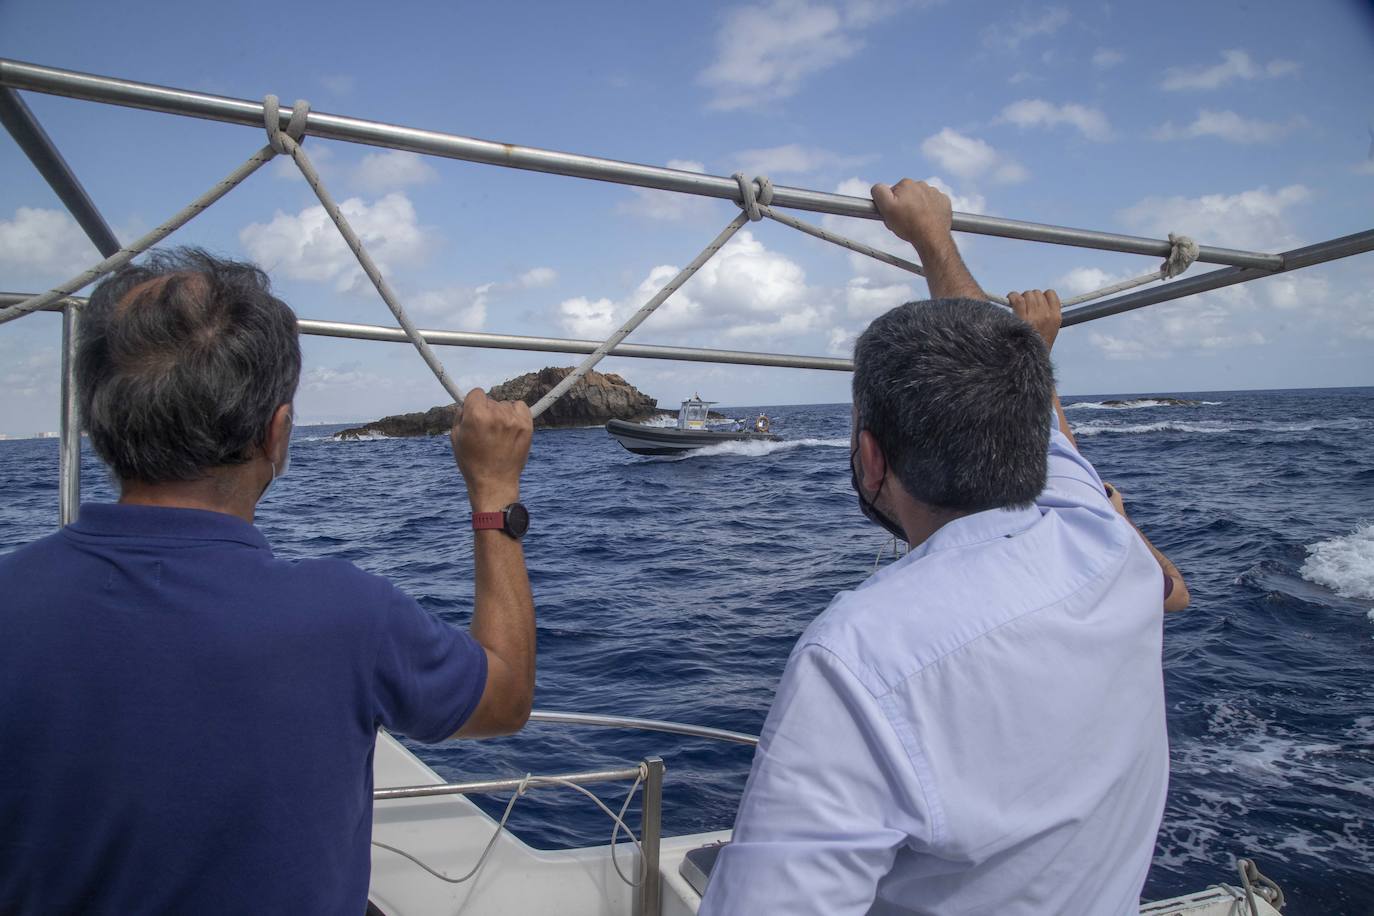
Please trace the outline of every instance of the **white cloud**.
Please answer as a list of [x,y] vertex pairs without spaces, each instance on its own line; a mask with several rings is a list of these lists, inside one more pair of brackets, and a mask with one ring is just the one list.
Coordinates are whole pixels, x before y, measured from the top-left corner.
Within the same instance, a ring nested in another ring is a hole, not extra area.
[[718,110],[734,110],[753,107],[793,96],[808,78],[856,54],[864,45],[857,32],[891,16],[910,4],[904,0],[848,0],[837,5],[797,0],[769,0],[763,3],[736,7],[725,14],[716,36],[715,60],[698,76],[698,82],[714,93],[708,107]]
[[1108,48],[1098,48],[1094,53],[1091,59],[1092,64],[1099,69],[1109,69],[1118,65],[1125,61],[1125,55],[1119,50]]
[[1167,303],[1134,312],[1128,317],[1129,333],[1119,336],[1096,330],[1090,331],[1088,339],[1106,358],[1117,360],[1166,359],[1181,353],[1204,356],[1225,350],[1264,344],[1267,338],[1259,329],[1246,323],[1253,300],[1248,291],[1233,287],[1194,297],[1183,303]]
[[827,350],[833,355],[847,357],[852,357],[854,346],[858,336],[856,332],[842,327],[834,327],[829,330],[827,341]]
[[515,282],[522,288],[542,288],[550,285],[557,279],[557,274],[554,269],[542,266],[533,268],[521,274]]
[[1068,103],[1058,106],[1042,99],[1023,99],[1006,106],[998,119],[1022,127],[1052,127],[1064,124],[1074,127],[1086,138],[1097,141],[1104,141],[1112,138],[1113,132],[1107,117],[1101,110],[1074,103]]
[[[659,221],[683,221],[698,218],[712,211],[713,207],[710,200],[689,194],[636,187],[630,189],[633,196],[628,200],[620,202],[616,208],[619,212]],[[703,174],[706,170],[704,164],[695,160],[673,159],[666,163],[668,168]]]
[[407,303],[415,316],[425,318],[445,329],[468,331],[480,330],[486,321],[489,298],[497,284],[487,283],[475,287],[453,286],[423,292],[408,298]]
[[[683,287],[664,303],[646,323],[657,330],[712,329],[719,335],[731,338],[772,338],[795,335],[816,329],[829,314],[818,293],[807,286],[803,269],[784,255],[769,250],[747,230],[742,230]],[[558,318],[564,329],[577,337],[604,338],[658,291],[679,269],[674,265],[660,265],[653,268],[633,293],[622,299],[575,297],[558,304]]]
[[926,138],[921,145],[922,152],[942,169],[965,179],[972,180],[987,174],[995,181],[1005,183],[1018,182],[1027,179],[1028,173],[1021,165],[995,149],[985,141],[964,135],[946,127],[938,133]]
[[1052,34],[1070,21],[1069,11],[1062,7],[1049,7],[1038,13],[1027,11],[1014,20],[997,22],[985,28],[982,33],[983,44],[987,47],[1013,51],[1019,48],[1021,44],[1031,39]]
[[5,270],[17,273],[23,278],[40,277],[55,283],[67,279],[100,261],[101,256],[72,217],[63,210],[19,207],[11,220],[0,220],[0,264]]
[[1299,183],[1272,192],[1264,187],[1231,195],[1215,194],[1194,198],[1178,196],[1165,198],[1149,197],[1120,212],[1119,217],[1134,230],[1161,238],[1170,231],[1186,233],[1202,244],[1257,250],[1279,250],[1296,246],[1298,241],[1288,218],[1288,211],[1312,197],[1309,189]]
[[1164,141],[1205,137],[1210,136],[1241,144],[1272,142],[1304,126],[1307,122],[1299,115],[1286,122],[1268,121],[1260,119],[1248,119],[1232,111],[1215,111],[1203,109],[1191,124],[1181,128],[1168,121],[1156,129],[1153,135],[1155,139]]
[[526,271],[507,281],[491,281],[476,286],[454,285],[423,291],[405,299],[414,315],[442,328],[469,331],[479,330],[484,327],[491,302],[515,291],[545,288],[557,279],[557,273],[552,268],[541,266]]
[[300,386],[303,391],[313,393],[324,392],[339,393],[345,391],[373,391],[395,387],[395,379],[362,369],[356,363],[335,368],[320,366],[311,367],[302,373]]
[[1306,309],[1327,300],[1331,289],[1329,281],[1324,277],[1295,273],[1285,273],[1266,278],[1256,285],[1274,307],[1285,310]]
[[[366,287],[368,283],[354,256],[321,206],[315,205],[291,215],[278,210],[269,223],[253,223],[241,230],[239,237],[250,256],[271,272],[280,272],[291,278],[332,284],[340,291]],[[426,258],[433,244],[432,231],[419,225],[413,205],[407,196],[399,192],[389,194],[370,204],[356,197],[342,201],[340,208],[384,274],[396,265],[420,263]]]
[[1299,68],[1296,61],[1277,59],[1262,66],[1255,62],[1246,51],[1238,49],[1222,51],[1222,62],[1214,65],[1189,68],[1173,67],[1166,69],[1160,88],[1171,91],[1188,90],[1213,90],[1238,80],[1246,81],[1264,78],[1276,78],[1295,73]]
[[846,169],[869,162],[877,157],[870,155],[844,155],[823,149],[792,144],[768,148],[741,150],[730,157],[738,170],[747,176],[809,173],[824,169]]
[[398,150],[366,154],[353,172],[352,183],[362,191],[373,194],[379,194],[411,186],[424,184],[437,179],[437,173],[419,154]]
[[1124,273],[1119,275],[1113,274],[1096,267],[1076,267],[1059,278],[1053,288],[1064,298],[1068,298],[1099,289],[1144,272],[1133,274]]
[[850,279],[845,290],[846,313],[850,318],[865,321],[869,321],[900,304],[925,297],[917,292],[913,285],[905,283],[897,283],[886,285],[877,285],[871,278],[859,276]]

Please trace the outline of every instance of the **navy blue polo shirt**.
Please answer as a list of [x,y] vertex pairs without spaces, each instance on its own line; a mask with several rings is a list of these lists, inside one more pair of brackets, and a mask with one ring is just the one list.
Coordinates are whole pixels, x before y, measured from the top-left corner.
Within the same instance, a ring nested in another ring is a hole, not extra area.
[[452,735],[476,708],[486,681],[486,654],[466,632],[443,624],[390,583],[340,560],[278,560],[257,528],[233,516],[207,511],[124,505],[86,505],[77,523],[0,558],[0,914],[121,913],[218,913],[363,914],[369,882],[373,745],[378,727],[431,743]]

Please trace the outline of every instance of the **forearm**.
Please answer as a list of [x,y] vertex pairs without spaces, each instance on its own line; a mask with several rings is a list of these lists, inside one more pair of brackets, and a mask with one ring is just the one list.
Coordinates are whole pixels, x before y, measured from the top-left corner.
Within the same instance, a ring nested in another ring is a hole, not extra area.
[[470,631],[475,640],[487,650],[489,663],[506,667],[508,676],[501,679],[507,684],[518,685],[517,689],[503,691],[499,707],[509,719],[524,721],[533,702],[536,664],[536,641],[534,605],[521,543],[498,529],[474,531],[475,601]]
[[932,298],[965,298],[988,300],[987,296],[968,270],[951,235],[946,232],[929,239],[920,239],[914,245],[923,268]]

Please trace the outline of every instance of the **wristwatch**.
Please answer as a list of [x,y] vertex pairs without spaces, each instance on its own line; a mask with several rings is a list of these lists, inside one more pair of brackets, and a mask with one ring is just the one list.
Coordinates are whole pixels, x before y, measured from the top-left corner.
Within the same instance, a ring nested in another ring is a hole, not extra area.
[[518,541],[526,534],[529,526],[529,512],[522,503],[515,502],[498,511],[490,512],[475,512],[471,514],[473,531],[495,529]]

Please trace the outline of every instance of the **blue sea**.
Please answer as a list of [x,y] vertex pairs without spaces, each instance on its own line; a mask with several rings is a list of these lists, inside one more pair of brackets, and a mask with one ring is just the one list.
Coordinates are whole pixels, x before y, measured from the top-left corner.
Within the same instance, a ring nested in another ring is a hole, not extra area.
[[[1164,656],[1172,765],[1168,804],[1145,896],[1155,900],[1234,879],[1233,857],[1250,856],[1287,891],[1293,913],[1374,913],[1374,389],[1186,393],[1198,406],[1105,406],[1107,396],[1066,399],[1083,451],[1124,494],[1135,521],[1184,570],[1194,606],[1165,620]],[[766,406],[782,443],[724,445],[677,458],[633,457],[597,428],[538,432],[523,487],[533,520],[525,548],[539,612],[539,708],[663,718],[757,733],[794,639],[837,591],[853,587],[892,556],[892,540],[860,517],[848,482],[848,405]],[[394,579],[437,615],[465,626],[473,602],[466,498],[446,438],[336,442],[327,427],[297,429],[290,471],[260,506],[259,523],[281,556],[337,556]],[[666,759],[665,833],[694,832],[729,827],[750,765],[750,748],[668,735],[533,724],[515,738],[411,747],[443,776],[458,779],[627,765],[653,754]],[[46,533],[56,525],[57,443],[0,441],[0,553]],[[589,801],[571,792],[541,789],[519,802],[510,825],[524,840],[542,847],[606,843],[611,824]],[[83,472],[88,500],[114,498],[102,469],[88,452]],[[724,411],[750,418],[759,407]],[[497,812],[504,798],[479,802]]]

